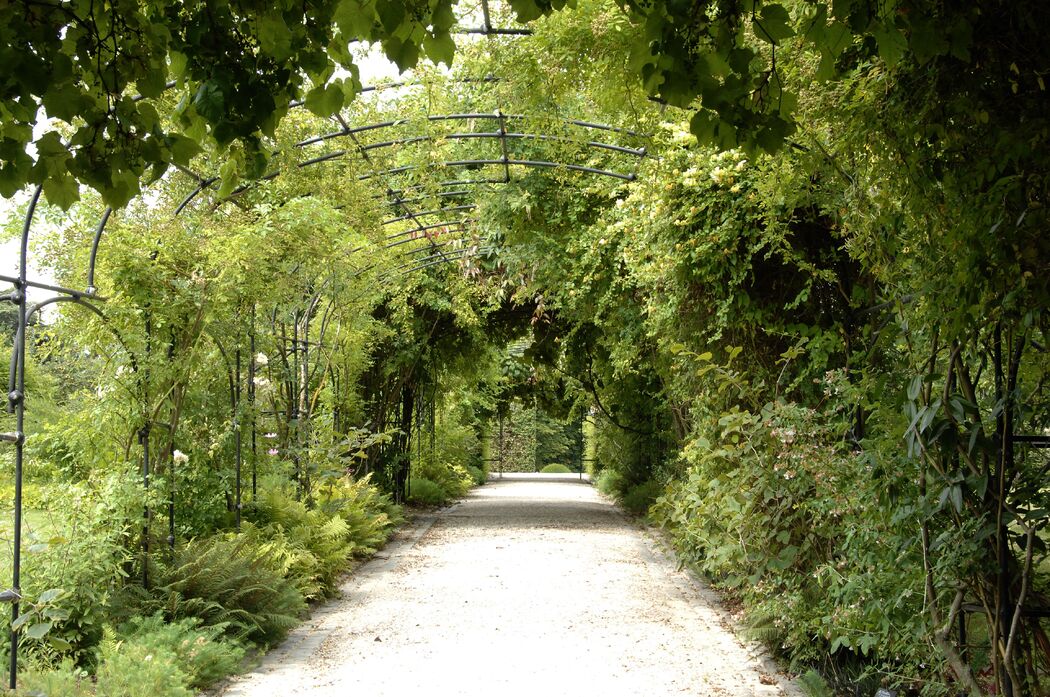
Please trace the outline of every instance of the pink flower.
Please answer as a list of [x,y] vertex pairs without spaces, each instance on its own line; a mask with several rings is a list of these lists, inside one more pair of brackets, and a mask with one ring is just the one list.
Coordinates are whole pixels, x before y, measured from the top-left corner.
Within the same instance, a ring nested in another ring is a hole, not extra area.
[[272,456],[276,456],[279,452],[277,448],[270,448],[267,452],[267,454]]

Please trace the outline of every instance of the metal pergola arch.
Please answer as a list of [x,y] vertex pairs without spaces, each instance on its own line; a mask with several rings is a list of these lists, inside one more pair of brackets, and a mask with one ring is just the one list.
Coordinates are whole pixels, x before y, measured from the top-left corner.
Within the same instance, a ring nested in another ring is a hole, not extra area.
[[[396,138],[364,145],[357,140],[357,135],[412,123],[410,118],[351,127],[337,114],[342,129],[295,143],[299,150],[339,138],[350,138],[357,147],[324,154],[296,163],[299,168],[336,160],[356,152],[372,171],[356,177],[359,182],[385,178],[389,185],[372,197],[403,213],[382,221],[383,225],[411,222],[414,227],[394,233],[375,243],[377,248],[388,249],[423,240],[427,245],[399,252],[397,258],[408,260],[376,279],[386,282],[432,267],[499,251],[493,246],[472,245],[457,247],[463,240],[455,235],[466,232],[477,218],[463,218],[426,224],[420,218],[474,210],[477,204],[467,203],[416,212],[409,206],[437,198],[467,198],[479,187],[511,183],[511,167],[566,170],[634,182],[635,172],[623,172],[552,160],[512,159],[507,142],[557,142],[640,159],[649,156],[645,147],[632,147],[590,139],[579,140],[562,135],[506,130],[508,119],[526,123],[541,119],[524,114],[464,113],[426,115],[426,122],[498,120],[500,130]],[[22,492],[24,459],[26,331],[33,316],[45,307],[60,303],[78,304],[105,320],[105,315],[97,305],[106,299],[96,293],[95,273],[101,241],[114,210],[105,208],[92,237],[86,281],[83,291],[27,278],[28,241],[43,186],[34,189],[23,222],[17,276],[0,275],[0,281],[12,284],[14,290],[2,299],[18,307],[18,321],[10,364],[7,410],[15,416],[15,431],[0,434],[0,441],[15,445],[15,482],[12,589],[0,592],[0,602],[12,603],[12,624],[19,616],[21,587]],[[502,157],[447,160],[438,164],[437,168],[502,166],[504,176],[442,180],[432,184],[389,182],[391,178],[408,172],[429,171],[426,166],[414,165],[381,169],[371,160],[370,153],[402,145],[430,142],[440,139],[457,141],[488,140],[500,142]],[[198,174],[183,166],[178,169],[197,184],[175,207],[172,215],[179,216],[203,192],[214,187],[220,178]],[[649,136],[623,128],[574,119],[559,119],[564,126],[643,139]],[[18,662],[18,630],[11,631],[10,684],[15,686]],[[143,478],[148,482],[150,471],[148,430],[140,431]],[[253,329],[248,374],[248,399],[254,401],[255,338]],[[275,170],[234,190],[231,198],[258,184],[280,176]],[[487,14],[484,27],[467,33],[500,34],[523,34],[528,30],[496,30],[489,25]],[[31,287],[56,294],[29,305],[25,292]],[[385,86],[366,86],[363,92],[408,86],[414,83],[393,83]],[[240,502],[240,442],[237,438],[237,498]],[[234,404],[240,403],[240,357],[236,365],[237,390]],[[441,191],[404,198],[404,194],[423,191],[432,186]],[[482,83],[499,80],[489,76],[462,81]],[[356,271],[355,276],[375,268],[374,263]],[[450,240],[439,243],[434,239],[448,235]],[[256,432],[252,423],[252,442],[254,450]]]

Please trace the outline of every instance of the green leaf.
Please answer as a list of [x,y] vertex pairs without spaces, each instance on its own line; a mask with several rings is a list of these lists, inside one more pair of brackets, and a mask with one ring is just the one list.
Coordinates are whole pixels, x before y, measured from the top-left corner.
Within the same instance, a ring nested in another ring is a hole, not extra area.
[[149,70],[145,74],[137,80],[136,85],[140,95],[147,98],[155,98],[161,95],[165,90],[167,79],[167,66],[163,64],[151,65]]
[[376,15],[373,4],[358,0],[341,0],[335,10],[333,19],[347,39],[364,39],[371,36],[376,19]]
[[213,81],[209,81],[201,84],[198,88],[193,98],[193,104],[198,114],[211,123],[217,123],[225,115],[225,100],[222,88],[219,84]]
[[516,14],[516,18],[519,23],[524,23],[532,21],[539,18],[545,13],[543,8],[539,3],[534,0],[510,0],[511,7]]
[[792,129],[791,123],[777,116],[769,118],[766,127],[761,130],[756,134],[755,139],[756,144],[768,153],[774,154],[780,150],[784,143],[785,138]]
[[406,19],[406,4],[400,0],[377,0],[375,4],[376,9],[376,13],[387,35],[393,35],[399,30],[402,24]]
[[878,47],[879,55],[888,66],[893,67],[900,62],[907,50],[907,40],[902,32],[891,25],[881,25],[873,31]]
[[949,49],[949,44],[940,26],[927,18],[918,18],[912,22],[912,29],[909,43],[917,61],[922,65],[937,56],[945,54]]
[[80,199],[79,190],[79,185],[76,179],[67,173],[49,176],[43,183],[43,192],[49,202],[64,210],[68,210],[74,203]]
[[279,61],[283,61],[293,54],[292,48],[291,33],[283,18],[279,14],[271,13],[260,16],[257,20],[257,36],[261,49]]
[[419,48],[415,43],[394,38],[390,38],[383,41],[382,44],[386,56],[396,63],[400,70],[404,71],[414,67],[418,63],[419,55]]
[[450,34],[445,33],[439,36],[434,36],[428,35],[424,37],[423,44],[425,52],[432,62],[437,63],[443,63],[451,67],[456,49],[456,45]]
[[451,0],[440,0],[438,3],[431,16],[431,24],[436,33],[440,32],[445,33],[455,25],[456,19]]
[[838,21],[834,21],[824,29],[824,49],[836,60],[841,54],[850,44],[853,38],[853,35],[848,25]]
[[344,100],[344,93],[340,83],[331,83],[316,87],[308,92],[305,99],[305,106],[316,115],[323,117],[328,117],[336,113],[342,108]]
[[48,621],[32,624],[25,632],[25,637],[31,639],[41,639],[52,629],[53,623]]
[[188,63],[186,55],[178,51],[171,50],[168,55],[170,72],[175,79],[180,80],[184,79]]
[[168,147],[170,151],[172,160],[175,164],[184,165],[188,165],[192,158],[202,151],[200,144],[195,140],[179,134],[173,134],[168,137]]
[[778,45],[784,39],[794,36],[795,32],[790,25],[791,19],[790,15],[785,7],[779,4],[764,5],[760,13],[761,19],[757,18],[753,20],[755,34],[758,38],[771,44]]
[[65,592],[60,588],[53,588],[45,591],[38,597],[37,602],[40,603],[49,603],[61,596]]
[[48,642],[56,651],[63,652],[69,651],[73,646],[67,641],[58,637],[52,636],[48,636]]
[[915,376],[909,383],[907,390],[907,396],[910,401],[914,401],[918,399],[923,382],[922,376]]
[[72,123],[73,119],[80,114],[83,101],[81,93],[73,82],[55,84],[42,96],[41,101],[48,116]]

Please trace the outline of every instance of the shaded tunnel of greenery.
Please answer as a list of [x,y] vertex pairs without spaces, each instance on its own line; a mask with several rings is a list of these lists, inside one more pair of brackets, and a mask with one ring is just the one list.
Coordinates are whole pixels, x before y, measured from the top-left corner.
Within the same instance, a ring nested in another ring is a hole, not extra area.
[[[16,198],[4,236],[17,240],[28,217],[32,257],[64,299],[25,320],[29,307],[48,296],[20,264],[2,322],[16,349],[1,458],[6,496],[26,513],[16,552],[14,627],[29,688],[56,694],[186,694],[235,669],[246,648],[278,641],[310,601],[328,596],[348,560],[380,547],[408,503],[443,504],[495,470],[585,465],[601,489],[666,529],[681,559],[744,605],[751,627],[818,693],[890,686],[907,694],[1042,694],[1050,681],[1047,450],[1048,192],[1047,8],[1038,3],[822,2],[635,3],[510,1],[509,6],[344,0],[260,9],[223,2],[208,17],[193,3],[12,3],[0,10],[0,63],[13,66],[0,93],[0,193]],[[407,72],[396,85],[363,87],[353,42],[374,41]],[[189,657],[177,649],[186,637],[205,649]]]

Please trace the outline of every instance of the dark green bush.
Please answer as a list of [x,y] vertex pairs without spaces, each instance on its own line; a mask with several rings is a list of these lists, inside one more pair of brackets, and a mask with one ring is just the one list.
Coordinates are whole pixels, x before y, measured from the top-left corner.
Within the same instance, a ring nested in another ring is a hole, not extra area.
[[166,619],[199,618],[202,627],[223,626],[227,635],[246,639],[260,645],[272,644],[280,639],[294,626],[305,609],[304,599],[293,583],[285,578],[275,569],[273,560],[267,557],[267,550],[249,535],[220,535],[192,541],[177,550],[174,562],[169,566],[160,568],[156,584],[150,591],[132,590],[131,602],[140,615],[151,615],[161,611]]
[[139,617],[120,627],[118,634],[124,644],[132,644],[149,649],[152,656],[174,656],[176,665],[186,674],[190,686],[198,689],[203,688],[236,671],[245,654],[244,648],[238,642],[222,639],[225,627],[221,625],[202,626],[198,618],[187,618],[169,623],[159,613],[151,617]]
[[417,463],[413,464],[413,479],[417,478],[428,480],[436,484],[443,490],[445,500],[453,499],[464,495],[475,483],[474,478],[463,465],[446,462],[439,462],[428,459],[424,459]]
[[626,481],[623,475],[616,470],[609,468],[601,470],[594,481],[595,487],[603,494],[612,498],[619,500],[622,496],[626,487]]
[[482,469],[471,465],[466,465],[465,468],[471,476],[477,486],[485,484],[487,480],[487,475]]
[[409,501],[416,504],[427,506],[443,506],[450,498],[440,485],[428,479],[422,478],[412,478],[410,481],[410,488]]
[[552,473],[563,474],[570,473],[573,471],[564,465],[557,463],[552,463],[543,467],[540,471],[541,473],[554,474]]
[[629,488],[618,501],[625,510],[637,515],[645,515],[650,507],[663,490],[663,486],[655,480],[649,480],[641,484]]

